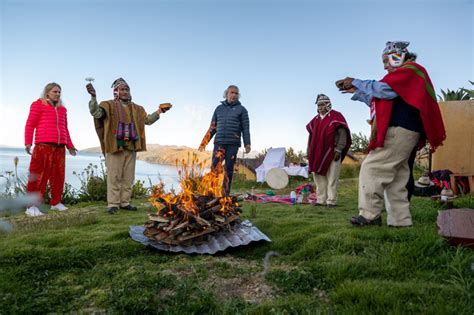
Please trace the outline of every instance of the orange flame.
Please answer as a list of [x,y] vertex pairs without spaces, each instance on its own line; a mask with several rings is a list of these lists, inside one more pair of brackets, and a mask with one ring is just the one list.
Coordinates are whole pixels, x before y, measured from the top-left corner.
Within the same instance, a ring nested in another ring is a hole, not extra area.
[[[188,160],[181,160],[181,166],[178,166],[178,160],[175,161],[178,169],[179,183],[181,190],[179,194],[165,191],[163,182],[152,187],[152,195],[149,200],[152,205],[157,209],[157,214],[167,217],[172,217],[176,215],[172,207],[178,203],[181,210],[188,212],[194,215],[199,215],[199,209],[194,200],[199,196],[223,197],[223,191],[222,184],[226,177],[222,163],[224,158],[223,152],[218,151],[215,156],[219,161],[216,166],[212,168],[208,173],[204,174],[204,163],[199,161],[196,154],[188,155]],[[224,214],[232,202],[232,198],[228,197],[220,198],[221,207],[220,212]]]
[[212,137],[213,133],[216,128],[216,124],[215,122],[211,122],[211,124],[208,130],[202,140],[200,146],[200,148],[205,148],[210,141],[210,140]]

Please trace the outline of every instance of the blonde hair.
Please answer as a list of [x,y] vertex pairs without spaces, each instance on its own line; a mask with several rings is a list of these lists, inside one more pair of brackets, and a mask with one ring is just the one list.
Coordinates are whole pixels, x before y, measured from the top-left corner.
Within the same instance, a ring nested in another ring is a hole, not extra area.
[[[41,97],[42,100],[44,105],[47,105],[48,103],[48,94],[53,88],[57,87],[61,90],[62,90],[61,86],[58,84],[54,82],[50,82],[52,83],[49,83],[45,86],[42,94]],[[63,106],[63,104],[61,99],[60,97],[58,104],[58,106]]]

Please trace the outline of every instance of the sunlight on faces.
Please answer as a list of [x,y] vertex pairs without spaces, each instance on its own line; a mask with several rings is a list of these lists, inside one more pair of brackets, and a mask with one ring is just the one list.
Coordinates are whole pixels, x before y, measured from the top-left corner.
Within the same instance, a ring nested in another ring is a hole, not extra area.
[[391,72],[392,72],[397,68],[395,68],[390,64],[388,55],[383,55],[382,58],[383,65],[385,70],[390,73]]
[[61,96],[61,89],[59,87],[55,86],[47,93],[47,98],[53,102],[58,102]]
[[328,111],[326,104],[327,103],[320,103],[318,104],[317,105],[317,109],[319,114],[322,115],[326,114]]
[[237,88],[233,87],[229,88],[226,95],[226,100],[227,98],[228,103],[232,104],[238,101],[239,97],[239,91]]
[[130,89],[129,87],[125,85],[122,85],[118,87],[118,91],[119,99],[123,101],[128,101],[130,98]]

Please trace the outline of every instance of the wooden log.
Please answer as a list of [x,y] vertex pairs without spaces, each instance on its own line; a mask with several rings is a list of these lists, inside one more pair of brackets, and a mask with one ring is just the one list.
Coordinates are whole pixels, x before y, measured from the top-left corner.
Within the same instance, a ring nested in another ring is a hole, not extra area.
[[165,217],[159,215],[149,214],[148,216],[150,221],[165,223],[167,223],[171,220],[169,218],[165,218]]
[[171,231],[170,232],[170,237],[172,237],[176,238],[177,236],[182,234],[185,230],[185,228],[180,228],[178,229],[174,229]]
[[174,220],[172,220],[169,224],[168,226],[163,228],[164,231],[169,231],[177,224],[182,220],[176,219]]
[[183,214],[189,218],[192,218],[197,223],[202,226],[210,226],[211,224],[207,221],[197,216],[196,216],[189,212],[182,209],[178,206],[175,208],[180,211]]
[[192,232],[188,230],[189,231],[183,231],[185,232],[181,233],[181,236],[187,236],[192,234]]
[[169,234],[165,232],[162,232],[158,234],[153,236],[154,237],[150,237],[157,241],[161,241],[167,238],[168,236],[169,238]]
[[181,242],[181,241],[185,241],[191,239],[207,234],[214,232],[215,230],[215,229],[211,227],[207,229],[206,229],[199,233],[186,236],[179,236],[178,235],[177,240]]
[[189,225],[189,222],[185,221],[186,222],[183,222],[172,228],[170,231],[172,231],[176,230],[181,229]]
[[226,223],[230,223],[238,219],[239,219],[240,216],[238,215],[231,215],[233,216],[226,217]]
[[221,208],[221,205],[219,204],[200,213],[200,216],[203,217],[209,217],[210,214],[219,213]]
[[214,219],[216,220],[214,221],[221,223],[223,223],[227,220],[223,217],[218,215],[215,215]]
[[157,234],[161,233],[161,231],[153,227],[151,228],[149,228],[144,231],[144,234],[147,236],[153,236]]
[[208,208],[213,206],[217,203],[219,202],[220,198],[215,198],[210,201],[206,203],[206,207]]
[[146,221],[144,225],[146,229],[155,227],[156,223],[152,221]]

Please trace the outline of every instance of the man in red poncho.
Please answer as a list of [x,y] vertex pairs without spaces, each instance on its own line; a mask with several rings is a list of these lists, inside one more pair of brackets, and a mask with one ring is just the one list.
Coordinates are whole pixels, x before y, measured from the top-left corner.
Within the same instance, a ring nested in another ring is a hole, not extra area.
[[366,102],[370,107],[372,129],[368,155],[362,164],[359,177],[359,200],[358,205],[359,215],[351,218],[351,223],[356,226],[363,226],[375,224],[381,225],[381,215],[385,194],[387,214],[387,225],[394,227],[404,227],[411,226],[412,222],[406,186],[409,178],[410,170],[408,162],[411,153],[415,147],[421,148],[428,141],[432,153],[445,140],[446,134],[442,118],[431,81],[425,69],[416,62],[416,54],[410,53],[407,48],[410,42],[395,41],[387,43],[382,55],[384,68],[388,73],[381,81],[353,79],[349,77],[336,83],[344,93],[354,93],[351,99]]
[[329,97],[323,94],[318,94],[316,101],[318,114],[307,124],[306,128],[309,133],[308,146],[307,150],[309,165],[309,171],[313,173],[313,177],[315,182],[317,199],[316,205],[326,205],[330,207],[336,206],[338,181],[340,173],[341,164],[351,144],[351,138],[349,129],[346,121],[344,117],[340,112],[333,110]]

